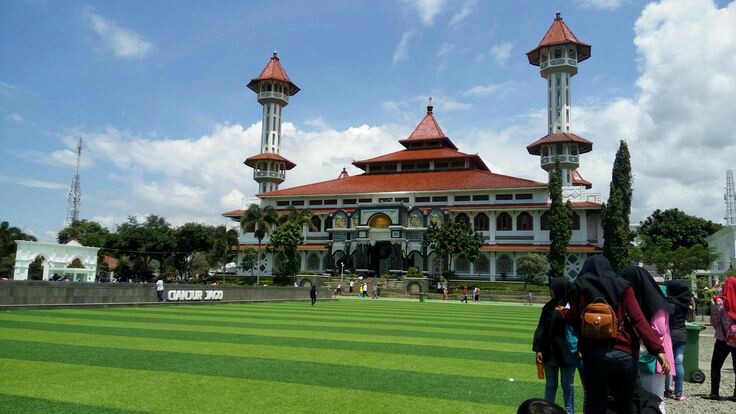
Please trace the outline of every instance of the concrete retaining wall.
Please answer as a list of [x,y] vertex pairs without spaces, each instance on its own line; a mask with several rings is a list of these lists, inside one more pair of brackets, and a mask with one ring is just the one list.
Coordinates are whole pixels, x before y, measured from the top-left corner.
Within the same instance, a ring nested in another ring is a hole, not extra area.
[[[37,281],[0,281],[0,307],[74,305],[152,304],[158,302],[155,284],[99,283],[80,283]],[[165,297],[174,299],[166,303],[250,302],[293,300],[309,300],[309,288],[236,286],[222,286],[183,284],[165,284]],[[318,299],[327,299],[332,296],[327,288],[318,288]],[[205,300],[208,296],[217,300]]]

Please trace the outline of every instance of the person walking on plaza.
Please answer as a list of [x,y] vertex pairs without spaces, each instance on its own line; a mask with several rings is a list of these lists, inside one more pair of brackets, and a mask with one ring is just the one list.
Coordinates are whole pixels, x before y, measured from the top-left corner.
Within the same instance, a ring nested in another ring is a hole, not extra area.
[[156,288],[158,299],[159,302],[164,301],[164,283],[162,278],[158,278],[157,282],[156,283]]
[[[711,311],[710,321],[715,333],[716,342],[715,343],[711,360],[711,389],[710,394],[703,398],[718,400],[721,397],[719,392],[721,376],[721,370],[726,359],[730,353],[734,375],[736,375],[736,278],[730,276],[723,285],[723,292],[722,296],[714,298],[714,304]],[[732,401],[736,402],[736,386],[735,384],[733,394],[728,398]]]
[[311,305],[314,306],[317,300],[317,289],[316,285],[313,284],[310,289],[310,293]]
[[473,298],[474,302],[479,302],[480,300],[480,291],[479,287],[476,286],[473,291]]
[[[626,280],[617,276],[613,271],[610,262],[603,255],[593,255],[585,261],[579,275],[570,288],[569,307],[557,306],[554,310],[561,314],[568,324],[585,328],[596,320],[600,321],[603,315],[599,313],[597,319],[592,312],[594,308],[598,308],[600,312],[607,307],[616,317],[609,317],[609,323],[616,323],[609,332],[617,334],[613,337],[608,339],[599,331],[600,338],[595,337],[595,331],[583,331],[579,339],[579,349],[583,357],[583,384],[585,392],[585,414],[600,414],[606,412],[609,390],[613,393],[617,414],[628,414],[636,412],[634,405],[634,394],[637,384],[637,369],[635,361],[639,359],[639,337],[650,354],[655,355],[665,373],[669,373],[669,364],[657,334],[653,331],[637,303],[634,291]],[[593,319],[581,318],[585,314]]]
[[[675,366],[672,344],[669,328],[669,315],[672,307],[657,283],[648,271],[638,266],[630,266],[623,269],[619,275],[623,279],[627,280],[633,289],[638,303],[644,316],[649,322],[651,327],[659,337],[665,353],[666,358],[670,367]],[[673,375],[672,371],[666,375],[663,371],[661,364],[657,363],[654,355],[645,354],[640,357],[640,378],[642,387],[660,399],[659,408],[662,414],[665,414],[664,392],[666,379]]]
[[363,285],[363,296],[366,297],[368,296],[368,285],[366,281]]
[[530,291],[528,291],[527,294],[527,303],[528,305],[532,305],[533,304],[532,299],[533,301],[533,293]]
[[687,339],[687,334],[685,324],[689,308],[689,305],[692,294],[688,285],[683,280],[672,280],[665,283],[667,290],[667,299],[675,307],[670,316],[670,334],[672,339],[674,358],[675,362],[674,393],[671,388],[671,382],[667,377],[665,395],[670,396],[674,395],[674,399],[681,402],[687,398],[683,393],[684,369],[683,362]]
[[550,279],[550,293],[552,299],[545,304],[542,310],[534,336],[532,349],[536,354],[537,364],[543,364],[546,382],[545,391],[545,400],[555,402],[558,385],[558,371],[563,393],[564,407],[568,414],[574,414],[574,384],[575,370],[579,365],[577,350],[577,339],[571,328],[555,310],[556,306],[566,306],[571,282],[565,277]]
[[445,301],[449,299],[448,293],[448,289],[445,285],[443,288],[443,291],[442,300],[446,300]]
[[464,285],[463,288],[463,299],[460,301],[463,302],[468,303],[468,289],[467,285]]
[[349,284],[349,293],[351,293],[352,295],[354,286],[354,281],[351,280]]

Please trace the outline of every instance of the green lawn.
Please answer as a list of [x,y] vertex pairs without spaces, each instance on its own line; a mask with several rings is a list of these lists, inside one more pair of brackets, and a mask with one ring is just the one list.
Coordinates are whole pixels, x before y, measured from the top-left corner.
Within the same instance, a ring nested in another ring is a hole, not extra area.
[[522,399],[543,396],[544,382],[537,379],[530,342],[540,308],[497,304],[470,304],[347,299],[310,306],[306,302],[236,305],[170,306],[161,307],[0,312],[0,412],[17,413],[268,412],[472,412],[513,413]]

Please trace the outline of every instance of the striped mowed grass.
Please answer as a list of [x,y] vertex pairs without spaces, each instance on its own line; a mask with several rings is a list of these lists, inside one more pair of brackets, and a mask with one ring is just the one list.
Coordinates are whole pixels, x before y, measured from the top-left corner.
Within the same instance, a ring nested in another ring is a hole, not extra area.
[[473,304],[346,299],[309,306],[308,302],[118,308],[7,311],[0,314],[0,413],[41,413],[334,412],[466,412],[513,413],[523,399],[543,396],[544,382],[537,379],[530,342],[541,308],[496,304]]

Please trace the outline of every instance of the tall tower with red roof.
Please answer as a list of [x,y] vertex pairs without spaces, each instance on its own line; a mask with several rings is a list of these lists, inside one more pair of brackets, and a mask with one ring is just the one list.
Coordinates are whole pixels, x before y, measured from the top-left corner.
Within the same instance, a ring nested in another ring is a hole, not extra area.
[[280,155],[281,137],[281,117],[283,108],[288,105],[289,97],[294,95],[301,90],[290,79],[281,65],[276,51],[274,52],[268,63],[259,76],[251,80],[247,86],[257,94],[259,103],[263,106],[260,154],[245,159],[244,164],[254,169],[253,179],[259,184],[259,194],[278,190],[279,185],[285,180],[285,172],[297,165]]
[[578,72],[578,64],[591,56],[591,46],[578,40],[563,20],[558,11],[554,21],[536,48],[527,53],[529,63],[540,68],[540,74],[547,81],[548,125],[548,134],[528,146],[527,149],[530,154],[540,156],[541,167],[548,172],[554,168],[555,161],[559,158],[563,171],[563,186],[584,186],[590,189],[590,183],[584,180],[577,170],[579,163],[579,156],[592,150],[592,142],[571,132],[570,112],[571,108],[571,78]]

